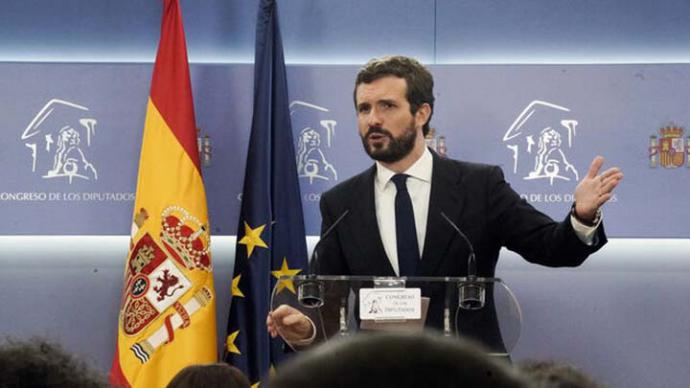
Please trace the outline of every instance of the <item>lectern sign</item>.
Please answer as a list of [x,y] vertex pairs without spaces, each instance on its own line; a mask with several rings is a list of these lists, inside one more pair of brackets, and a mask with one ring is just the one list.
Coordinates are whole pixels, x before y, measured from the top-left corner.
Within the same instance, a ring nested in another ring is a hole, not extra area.
[[360,318],[363,320],[398,320],[421,319],[421,290],[418,288],[363,288],[359,290],[360,298]]

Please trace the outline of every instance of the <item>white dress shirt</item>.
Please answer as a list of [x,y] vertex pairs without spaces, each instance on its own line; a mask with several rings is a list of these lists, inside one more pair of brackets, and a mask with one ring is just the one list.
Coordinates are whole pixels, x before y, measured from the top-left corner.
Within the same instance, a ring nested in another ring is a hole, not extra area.
[[[397,249],[395,215],[395,198],[397,190],[391,179],[396,173],[376,161],[376,173],[374,189],[375,199],[376,217],[382,243],[386,254],[396,274],[399,275],[399,267]],[[409,176],[406,182],[413,208],[420,259],[424,248],[431,187],[433,164],[433,158],[430,152],[426,147],[421,157],[403,173]],[[583,224],[571,215],[570,219],[576,234],[581,241],[588,245],[592,245],[596,230],[601,222],[601,217],[598,223],[591,227]]]
[[[397,251],[395,213],[395,198],[397,191],[395,185],[391,179],[396,173],[377,162],[376,176],[374,184],[376,216],[381,238],[385,252],[390,261],[395,273],[399,275],[399,267]],[[412,202],[420,259],[424,248],[429,205],[433,162],[433,157],[426,147],[421,157],[403,173],[409,176],[406,181],[407,188]]]

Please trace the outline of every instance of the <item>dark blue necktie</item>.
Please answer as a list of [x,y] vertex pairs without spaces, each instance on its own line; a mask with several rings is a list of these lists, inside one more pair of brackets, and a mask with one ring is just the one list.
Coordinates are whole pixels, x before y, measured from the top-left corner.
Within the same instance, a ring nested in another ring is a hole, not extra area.
[[397,190],[395,201],[396,236],[399,270],[400,276],[415,276],[418,263],[420,259],[413,209],[411,199],[405,183],[409,175],[401,174],[396,174],[392,178]]

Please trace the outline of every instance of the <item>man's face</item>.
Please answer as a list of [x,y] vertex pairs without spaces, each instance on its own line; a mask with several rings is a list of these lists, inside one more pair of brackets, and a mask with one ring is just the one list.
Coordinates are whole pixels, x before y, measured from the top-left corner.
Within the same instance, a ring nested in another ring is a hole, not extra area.
[[397,162],[409,154],[414,147],[417,136],[422,136],[422,122],[410,112],[410,106],[406,96],[407,85],[405,79],[392,76],[387,76],[368,83],[363,83],[358,86],[356,92],[356,105],[359,131],[365,151],[372,159],[388,163]]

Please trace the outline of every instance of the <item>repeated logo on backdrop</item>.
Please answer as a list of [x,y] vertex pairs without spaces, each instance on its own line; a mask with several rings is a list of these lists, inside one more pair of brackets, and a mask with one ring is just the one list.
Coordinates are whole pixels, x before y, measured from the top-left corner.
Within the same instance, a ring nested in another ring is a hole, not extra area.
[[297,176],[308,180],[310,185],[317,181],[334,181],[339,179],[335,166],[329,160],[328,153],[332,150],[337,121],[323,114],[330,112],[327,108],[299,100],[290,102],[290,112],[293,122],[300,126],[296,142]]
[[690,168],[690,135],[687,140],[683,136],[684,132],[683,128],[674,124],[669,125],[658,129],[659,138],[656,134],[650,136],[649,145],[649,166],[655,168],[659,166],[670,169],[681,167],[685,164]]
[[88,152],[95,134],[97,121],[90,113],[87,107],[68,101],[57,99],[50,99],[33,118],[23,132],[21,138],[30,153],[32,163],[31,168],[32,172],[39,175],[44,179],[58,179],[65,180],[71,184],[74,179],[91,180],[98,180],[98,173],[96,167],[89,159]]
[[552,187],[555,181],[579,181],[579,174],[577,169],[569,160],[569,156],[576,134],[577,121],[570,112],[569,108],[545,101],[535,100],[527,105],[513,122],[503,137],[503,141],[512,153],[513,161],[513,173],[519,175],[525,180],[547,180]]

